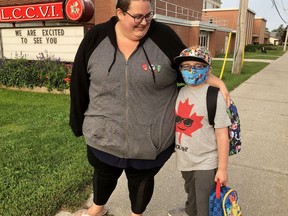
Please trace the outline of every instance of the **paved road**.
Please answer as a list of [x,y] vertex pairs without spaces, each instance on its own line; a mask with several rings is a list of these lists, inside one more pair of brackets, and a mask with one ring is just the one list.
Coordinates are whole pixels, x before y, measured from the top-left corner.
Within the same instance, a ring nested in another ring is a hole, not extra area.
[[[229,186],[235,188],[238,192],[244,216],[288,216],[288,115],[288,52],[273,62],[232,91],[231,95],[237,106],[241,120],[243,149],[239,155],[231,156],[229,160]],[[176,169],[175,164],[175,156],[174,154],[156,177],[155,193],[144,215],[147,216],[166,216],[168,209],[183,206],[186,198],[183,187],[183,181],[180,174]],[[130,204],[128,198],[127,184],[125,176],[121,176],[118,186],[107,205],[111,213],[115,216],[130,216]],[[69,213],[62,212],[56,216],[67,216],[72,215]],[[87,205],[91,205],[91,199],[89,199]]]

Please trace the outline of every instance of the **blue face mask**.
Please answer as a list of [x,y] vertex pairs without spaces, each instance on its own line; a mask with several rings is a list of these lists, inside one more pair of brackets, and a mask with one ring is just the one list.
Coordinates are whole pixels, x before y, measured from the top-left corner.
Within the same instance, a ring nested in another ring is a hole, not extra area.
[[186,69],[180,68],[180,70],[182,74],[184,80],[187,85],[191,85],[195,86],[201,84],[206,81],[208,77],[208,73],[210,69],[210,66],[207,66],[200,69],[195,69],[197,68],[193,67]]

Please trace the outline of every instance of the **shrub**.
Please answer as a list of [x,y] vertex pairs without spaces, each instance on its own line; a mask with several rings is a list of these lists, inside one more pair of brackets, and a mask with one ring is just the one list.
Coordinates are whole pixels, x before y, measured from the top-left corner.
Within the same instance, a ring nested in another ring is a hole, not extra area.
[[23,58],[11,59],[2,59],[0,63],[0,84],[9,87],[16,87],[21,88],[25,87],[27,88],[42,87],[46,87],[50,91],[54,89],[62,91],[70,87],[71,66],[62,62],[58,59],[54,59],[50,57],[45,57],[43,53],[39,53],[38,60],[31,61]]
[[249,44],[245,46],[245,51],[248,52],[256,52],[257,50],[258,45],[257,47],[257,45]]

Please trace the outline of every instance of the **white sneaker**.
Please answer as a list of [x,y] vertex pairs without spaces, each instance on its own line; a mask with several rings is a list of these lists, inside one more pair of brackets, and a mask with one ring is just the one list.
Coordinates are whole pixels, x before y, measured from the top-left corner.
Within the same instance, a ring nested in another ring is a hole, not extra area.
[[168,212],[168,216],[190,216],[185,212],[185,208],[179,208],[177,209],[169,210]]

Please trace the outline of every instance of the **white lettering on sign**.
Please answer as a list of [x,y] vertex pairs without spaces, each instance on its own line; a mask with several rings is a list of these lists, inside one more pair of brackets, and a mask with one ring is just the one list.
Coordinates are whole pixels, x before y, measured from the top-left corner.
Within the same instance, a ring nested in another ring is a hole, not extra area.
[[[32,7],[30,7],[26,9],[26,14],[25,12],[26,17],[29,17],[27,18],[32,19],[36,17],[35,13],[35,9]],[[31,13],[30,11],[31,9]]]
[[[22,11],[18,8],[14,8],[16,9],[12,10],[12,16],[16,19],[21,19],[22,16],[20,15],[16,15],[19,14],[21,14],[21,12],[19,12],[20,11]],[[17,14],[17,10],[18,12]]]
[[28,28],[6,29],[2,29],[3,53],[4,57],[9,59],[14,58],[19,58],[19,52],[24,57],[31,60],[37,60],[37,56],[42,53],[47,53],[49,57],[58,58],[62,61],[72,62],[77,51],[78,47],[84,36],[84,26],[74,26],[72,27],[57,27],[35,28]]
[[64,19],[62,2],[55,2],[53,3],[48,3],[38,4],[28,5],[14,6],[0,7],[0,22],[17,22],[26,21],[47,20],[56,20]]
[[[44,13],[43,8],[44,7],[39,7],[39,10],[42,16],[45,17],[47,16],[49,10],[49,6],[46,6],[46,9]],[[55,7],[51,7],[52,12],[54,8]]]

